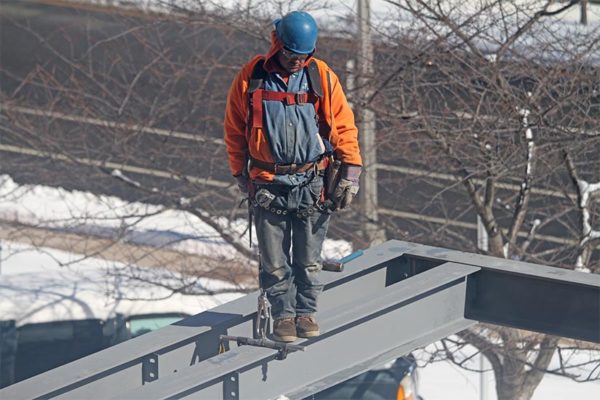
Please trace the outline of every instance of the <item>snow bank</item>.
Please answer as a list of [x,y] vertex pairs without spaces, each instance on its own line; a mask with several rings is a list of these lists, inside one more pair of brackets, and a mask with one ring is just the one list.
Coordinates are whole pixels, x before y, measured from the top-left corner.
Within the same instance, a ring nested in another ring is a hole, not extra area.
[[173,272],[164,270],[135,268],[119,263],[92,258],[73,263],[81,255],[45,248],[39,248],[3,241],[2,254],[10,253],[11,257],[5,258],[0,255],[0,314],[3,320],[14,319],[19,326],[27,323],[74,319],[96,318],[103,319],[114,317],[117,312],[127,315],[137,314],[171,312],[195,314],[240,297],[243,293],[223,293],[210,296],[173,294],[168,288],[159,286],[151,282],[166,286],[189,285],[189,290],[199,292],[237,289],[233,285],[215,280],[190,278]]
[[[6,175],[0,175],[0,220],[53,229],[59,229],[69,232],[92,234],[150,246],[165,247],[186,253],[208,256],[229,260],[237,259],[241,257],[235,248],[224,240],[216,230],[191,213],[179,210],[168,209],[161,206],[136,202],[128,202],[113,196],[96,195],[92,193],[38,185],[19,185]],[[349,242],[326,239],[322,255],[327,258],[340,258],[353,252]],[[215,219],[222,226],[237,233],[243,243],[248,243],[248,233],[243,234],[247,227],[247,221],[243,219],[229,221],[225,218]]]
[[[0,240],[0,314],[3,319],[15,319],[19,324],[57,320],[87,318],[108,318],[117,313],[177,312],[195,314],[238,297],[241,293],[219,294],[214,296],[173,294],[169,287],[188,287],[188,292],[205,293],[222,289],[237,290],[233,285],[213,280],[199,279],[160,269],[146,269],[68,252]],[[129,203],[114,197],[38,185],[18,185],[7,175],[0,175],[0,221],[17,222],[28,225],[103,236],[119,233],[119,238],[140,244],[172,248],[186,253],[231,259],[240,258],[240,254],[229,244],[222,239],[218,232],[191,213],[143,203]],[[324,258],[339,258],[352,252],[352,246],[344,241],[326,240],[323,251]],[[234,231],[243,232],[247,221],[237,220],[229,225]],[[223,218],[222,224],[230,223]]]

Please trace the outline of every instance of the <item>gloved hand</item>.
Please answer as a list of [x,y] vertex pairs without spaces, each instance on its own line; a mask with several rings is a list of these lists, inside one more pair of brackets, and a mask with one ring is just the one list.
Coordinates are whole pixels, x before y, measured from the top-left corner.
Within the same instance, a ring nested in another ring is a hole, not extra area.
[[242,194],[248,194],[249,192],[249,180],[247,176],[243,175],[237,175],[239,176],[235,176],[236,182],[237,180],[237,185],[239,189]]
[[347,164],[343,164],[342,167],[340,180],[338,183],[334,192],[334,202],[337,208],[341,210],[345,209],[349,207],[354,197],[358,193],[359,187],[359,177],[363,167]]
[[347,179],[341,178],[335,190],[334,195],[334,203],[338,209],[342,210],[348,207],[351,203],[354,197],[357,193],[359,189],[358,184]]

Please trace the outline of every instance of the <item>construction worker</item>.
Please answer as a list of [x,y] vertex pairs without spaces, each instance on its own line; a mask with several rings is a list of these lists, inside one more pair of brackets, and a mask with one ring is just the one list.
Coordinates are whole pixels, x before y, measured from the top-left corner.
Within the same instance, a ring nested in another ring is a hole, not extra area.
[[[318,34],[317,24],[311,15],[305,12],[294,11],[275,21],[271,36],[272,44],[267,54],[256,56],[241,69],[231,85],[228,96],[224,123],[225,139],[231,171],[240,189],[249,195],[253,206],[260,256],[259,280],[272,306],[273,336],[277,341],[291,342],[300,337],[317,337],[321,331],[314,315],[317,311],[317,299],[323,288],[317,277],[321,267],[321,250],[327,231],[331,208],[343,209],[349,206],[357,191],[362,165],[353,113],[348,104],[339,79],[326,63],[313,57]],[[340,176],[334,187],[324,188],[324,176],[333,159],[341,161]],[[330,198],[325,197],[326,190],[331,193]]]

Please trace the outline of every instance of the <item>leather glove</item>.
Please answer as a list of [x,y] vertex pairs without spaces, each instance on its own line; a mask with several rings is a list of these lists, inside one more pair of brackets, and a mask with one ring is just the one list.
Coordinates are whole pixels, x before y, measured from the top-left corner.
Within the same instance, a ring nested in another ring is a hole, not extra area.
[[362,167],[354,165],[344,164],[342,166],[340,181],[338,183],[334,192],[334,202],[337,208],[341,210],[348,208],[352,202],[354,196],[358,193],[359,187],[359,179]]
[[351,203],[354,197],[357,193],[359,189],[358,184],[347,179],[341,178],[335,190],[334,195],[334,203],[338,209],[342,210],[348,207]]
[[236,182],[237,180],[237,185],[239,189],[242,194],[248,194],[249,192],[249,180],[246,176],[242,175],[237,175],[239,176],[235,176]]

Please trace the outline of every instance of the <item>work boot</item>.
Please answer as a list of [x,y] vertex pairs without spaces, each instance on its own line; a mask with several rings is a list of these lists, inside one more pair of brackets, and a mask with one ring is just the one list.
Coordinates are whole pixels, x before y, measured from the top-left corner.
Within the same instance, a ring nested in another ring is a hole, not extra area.
[[296,318],[296,328],[298,337],[307,338],[319,336],[320,332],[319,327],[314,316],[310,315],[303,315],[305,316],[300,316]]
[[275,319],[273,325],[273,338],[278,341],[285,342],[294,342],[297,338],[296,327],[295,323],[294,318],[283,318],[281,319]]

